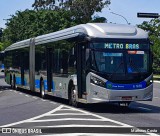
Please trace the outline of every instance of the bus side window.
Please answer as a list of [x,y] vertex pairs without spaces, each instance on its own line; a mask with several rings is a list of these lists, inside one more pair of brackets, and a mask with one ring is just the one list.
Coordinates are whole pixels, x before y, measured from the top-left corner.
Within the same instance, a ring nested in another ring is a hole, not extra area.
[[62,53],[62,65],[63,73],[66,74],[68,73],[68,62],[65,60],[69,60],[67,59],[68,57],[68,52],[65,50],[63,50]]
[[75,74],[76,72],[75,73],[76,69],[76,61],[75,52],[73,51],[75,51],[73,47],[72,49],[69,56],[68,65],[68,72],[72,74]]

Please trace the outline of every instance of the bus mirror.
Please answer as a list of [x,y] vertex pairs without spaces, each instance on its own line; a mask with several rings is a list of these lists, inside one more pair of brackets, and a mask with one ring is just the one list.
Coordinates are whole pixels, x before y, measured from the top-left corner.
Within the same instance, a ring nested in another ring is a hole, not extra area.
[[150,41],[150,45],[152,45],[153,47],[154,43],[155,42]]
[[61,75],[63,73],[63,69],[61,67],[60,71]]

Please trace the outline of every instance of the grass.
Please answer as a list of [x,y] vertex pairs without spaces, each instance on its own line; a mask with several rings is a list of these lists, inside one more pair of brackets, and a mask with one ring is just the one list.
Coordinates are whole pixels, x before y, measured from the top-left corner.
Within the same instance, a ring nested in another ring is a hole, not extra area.
[[156,80],[160,81],[160,75],[153,75],[153,79]]

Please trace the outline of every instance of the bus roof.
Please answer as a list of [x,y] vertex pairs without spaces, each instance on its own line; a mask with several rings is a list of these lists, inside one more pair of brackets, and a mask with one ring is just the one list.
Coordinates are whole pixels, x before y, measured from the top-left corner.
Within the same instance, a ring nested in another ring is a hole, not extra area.
[[[110,38],[129,39],[147,39],[148,37],[148,33],[141,29],[134,26],[129,25],[117,24],[99,23],[86,23],[88,24],[83,24],[72,27],[66,29],[51,33],[39,36],[35,38],[35,45],[42,44],[55,41],[71,38],[76,37],[81,34],[83,33],[92,38]],[[12,50],[20,48],[29,47],[30,39],[28,39],[12,44],[11,46],[7,47],[5,51]]]

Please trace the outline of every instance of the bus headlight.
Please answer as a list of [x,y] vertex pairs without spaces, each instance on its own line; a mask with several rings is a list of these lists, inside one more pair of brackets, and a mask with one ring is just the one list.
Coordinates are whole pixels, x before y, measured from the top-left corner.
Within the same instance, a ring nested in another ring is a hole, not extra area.
[[146,80],[146,85],[148,86],[152,84],[153,82],[153,76],[152,76]]
[[92,76],[90,78],[90,82],[94,84],[102,87],[106,87],[106,83],[100,79],[96,77]]

